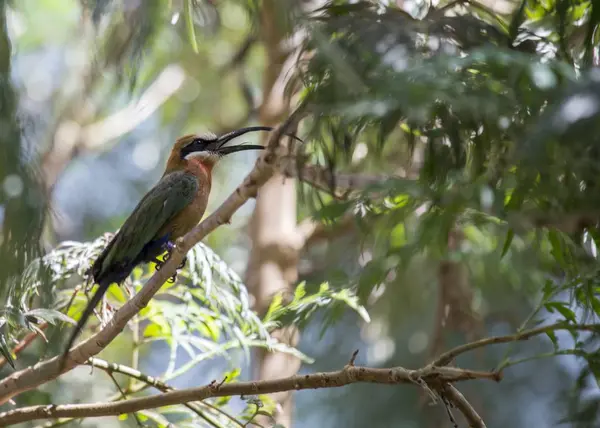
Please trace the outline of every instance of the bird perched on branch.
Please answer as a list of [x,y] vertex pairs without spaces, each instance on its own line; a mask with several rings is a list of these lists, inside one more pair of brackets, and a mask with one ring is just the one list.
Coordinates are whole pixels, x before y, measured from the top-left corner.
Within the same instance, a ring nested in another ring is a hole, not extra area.
[[[157,262],[157,270],[164,264],[157,258],[166,251],[168,257],[175,246],[176,239],[185,235],[200,221],[206,209],[211,187],[212,168],[221,157],[232,153],[248,150],[259,150],[265,147],[257,145],[242,145],[225,147],[226,143],[246,133],[260,130],[271,131],[272,127],[256,126],[233,131],[220,137],[211,134],[201,135],[186,135],[177,140],[168,159],[165,171],[159,182],[145,195],[125,222],[93,264],[89,271],[98,288],[85,309],[72,334],[62,357],[61,367],[64,366],[68,352],[87,321],[111,284],[121,284],[138,264],[149,262]],[[186,264],[186,257],[178,270]]]

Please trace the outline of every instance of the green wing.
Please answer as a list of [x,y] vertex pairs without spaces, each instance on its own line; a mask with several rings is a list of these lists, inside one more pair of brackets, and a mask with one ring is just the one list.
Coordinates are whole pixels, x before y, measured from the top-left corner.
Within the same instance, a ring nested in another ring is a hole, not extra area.
[[166,224],[183,209],[192,202],[198,189],[198,182],[196,177],[186,172],[173,172],[163,177],[143,198],[123,225],[108,248],[103,261],[101,271],[110,270],[112,266],[131,263],[142,251],[149,242],[160,237],[156,236],[160,230]]

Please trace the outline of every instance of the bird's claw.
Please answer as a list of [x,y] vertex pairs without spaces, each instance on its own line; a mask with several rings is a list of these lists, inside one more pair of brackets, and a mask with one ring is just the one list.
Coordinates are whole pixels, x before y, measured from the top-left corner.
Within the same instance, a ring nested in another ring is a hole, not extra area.
[[178,267],[177,266],[177,270],[183,269],[186,265],[188,260],[187,261],[187,256],[184,256],[183,260],[182,261]]
[[[155,261],[156,265],[156,271],[160,270],[164,264],[169,260],[171,256],[171,252],[175,247],[175,245],[168,241],[167,246],[167,252],[164,256],[162,261],[158,260]],[[184,268],[187,263],[187,256],[185,256],[180,264],[176,269],[178,271]],[[171,276],[167,281],[169,283],[175,283],[177,276],[177,272]]]
[[[168,253],[164,256],[163,261],[158,261],[156,262],[157,268],[158,271],[162,265],[167,262],[170,257],[170,254]],[[183,269],[187,263],[187,256],[185,256],[180,264],[178,265],[177,270]]]

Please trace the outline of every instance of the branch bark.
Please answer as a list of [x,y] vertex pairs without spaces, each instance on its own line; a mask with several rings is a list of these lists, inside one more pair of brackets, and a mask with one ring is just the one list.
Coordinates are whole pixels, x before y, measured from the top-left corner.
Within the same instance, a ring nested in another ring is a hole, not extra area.
[[426,384],[434,388],[441,382],[443,384],[474,379],[483,379],[499,381],[498,373],[473,371],[449,367],[428,367],[416,370],[409,370],[401,367],[387,368],[371,368],[348,365],[339,371],[317,373],[300,376],[296,375],[284,378],[251,382],[241,382],[221,384],[215,381],[206,386],[169,392],[159,395],[131,399],[110,403],[97,403],[70,405],[51,405],[31,406],[0,413],[0,427],[38,419],[94,417],[125,414],[147,409],[198,401],[213,397],[267,394],[275,392],[339,387],[355,383],[372,383],[392,385],[403,384]]
[[470,428],[487,428],[483,420],[464,396],[457,388],[450,384],[446,384],[443,390],[444,396],[461,411],[468,423]]
[[256,196],[259,188],[274,174],[279,162],[278,150],[280,138],[287,129],[296,125],[304,113],[297,109],[289,118],[270,135],[265,153],[257,161],[254,168],[240,185],[217,210],[176,243],[176,249],[160,271],[156,272],[139,293],[118,310],[106,326],[88,339],[71,349],[67,357],[64,368],[60,370],[60,355],[13,374],[0,381],[0,404],[4,403],[17,394],[29,390],[57,377],[99,353],[123,330],[131,318],[146,306],[154,295],[174,272],[186,253],[209,233],[218,227],[229,222],[232,215],[249,199]]
[[[115,373],[119,373],[123,375],[128,376],[130,380],[138,380],[151,386],[162,392],[166,392],[175,391],[175,388],[156,378],[145,374],[134,368],[119,364],[113,363],[97,358],[92,357],[85,363],[87,365],[98,368],[106,372],[111,376]],[[218,427],[219,425],[214,423],[204,412],[201,406],[207,407],[215,412],[223,415],[239,426],[243,426],[240,422],[232,416],[217,407],[205,402],[195,403],[191,402],[189,403],[183,403],[183,405],[212,425]],[[124,396],[128,391],[121,391]]]
[[[492,337],[457,347],[440,356],[437,360],[420,369],[410,370],[402,367],[384,368],[369,368],[354,365],[354,357],[346,367],[339,371],[319,373],[259,381],[222,384],[214,381],[207,386],[167,392],[161,395],[130,399],[118,402],[69,405],[32,406],[0,413],[0,427],[38,419],[94,417],[116,415],[135,412],[141,410],[204,400],[211,397],[253,395],[307,389],[334,388],[356,383],[372,383],[393,385],[402,384],[416,384],[431,393],[443,395],[461,411],[472,427],[484,428],[485,424],[464,396],[451,383],[475,379],[482,379],[500,381],[502,377],[501,371],[485,372],[444,366],[456,356],[471,350],[494,344],[525,340],[534,336],[561,329],[574,329],[590,331],[600,331],[600,324],[591,324],[571,325],[565,322],[560,322],[511,335]],[[160,389],[168,386],[135,370],[117,365],[110,365],[113,370],[132,376]],[[102,368],[108,368],[108,363],[94,358],[87,363]]]
[[558,330],[570,330],[591,331],[600,332],[600,324],[570,324],[566,322],[560,322],[550,325],[544,326],[510,335],[489,337],[480,340],[456,347],[442,354],[434,361],[429,365],[434,366],[441,366],[446,365],[453,361],[457,356],[472,350],[495,344],[513,342],[527,340],[535,336]]

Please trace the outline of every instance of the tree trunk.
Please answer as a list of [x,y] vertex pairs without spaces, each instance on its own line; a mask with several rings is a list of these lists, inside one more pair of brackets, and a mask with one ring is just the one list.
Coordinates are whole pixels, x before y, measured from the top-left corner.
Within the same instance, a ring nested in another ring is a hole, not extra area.
[[[252,245],[247,271],[246,281],[256,300],[256,310],[262,315],[267,310],[273,295],[280,292],[291,293],[298,276],[297,265],[299,249],[297,243],[296,181],[277,174],[261,188],[257,197],[256,206],[250,222],[250,234]],[[263,102],[259,112],[261,125],[274,126],[290,112],[290,103],[284,94],[283,85],[280,78],[286,55],[281,50],[281,44],[284,35],[277,18],[277,0],[264,0],[261,15],[261,36],[267,52],[267,61],[263,84]],[[300,366],[299,360],[286,354],[261,351],[256,354],[254,378],[263,380],[289,376],[297,372]],[[293,405],[291,391],[272,395],[279,405],[274,415],[276,422],[287,427],[291,427]],[[295,347],[298,341],[298,332],[293,326],[276,331],[273,336]]]

